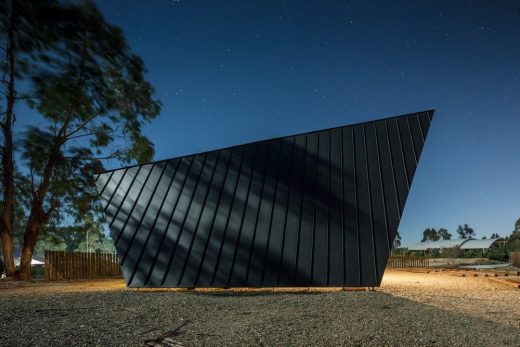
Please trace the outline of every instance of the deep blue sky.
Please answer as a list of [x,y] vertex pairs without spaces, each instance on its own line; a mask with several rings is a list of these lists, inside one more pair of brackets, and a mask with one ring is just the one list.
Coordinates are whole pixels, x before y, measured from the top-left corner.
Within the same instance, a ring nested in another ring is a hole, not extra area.
[[148,76],[163,104],[161,116],[144,130],[155,144],[157,160],[263,139],[353,123],[433,108],[436,112],[400,226],[404,244],[418,242],[425,227],[446,227],[454,235],[458,224],[467,223],[474,227],[479,237],[493,233],[508,235],[520,213],[520,18],[517,1],[382,1],[360,2],[338,1],[191,1],[187,0],[153,1],[102,1],[98,4],[108,20],[122,27],[134,51],[143,58],[149,70]]

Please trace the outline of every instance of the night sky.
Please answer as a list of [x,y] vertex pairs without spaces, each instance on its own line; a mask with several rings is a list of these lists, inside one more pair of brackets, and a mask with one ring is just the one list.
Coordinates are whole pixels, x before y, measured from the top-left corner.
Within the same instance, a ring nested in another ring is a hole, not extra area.
[[108,21],[122,27],[134,51],[143,58],[149,71],[147,76],[156,89],[156,95],[163,103],[162,115],[144,130],[155,144],[156,159],[164,159],[264,139],[354,123],[433,108],[436,112],[400,226],[404,246],[419,241],[425,227],[446,227],[455,237],[457,224],[467,223],[475,229],[479,238],[494,233],[509,235],[520,212],[520,20],[519,1],[379,1],[361,2],[339,1],[191,1],[187,0],[153,1],[102,1],[98,3]]

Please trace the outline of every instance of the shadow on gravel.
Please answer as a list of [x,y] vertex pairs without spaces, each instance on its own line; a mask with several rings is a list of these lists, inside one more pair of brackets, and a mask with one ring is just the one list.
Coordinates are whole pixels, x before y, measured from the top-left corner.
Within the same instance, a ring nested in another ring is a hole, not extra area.
[[292,296],[299,296],[318,295],[322,295],[333,294],[330,292],[317,292],[319,291],[313,292],[270,292],[239,291],[235,292],[201,292],[183,293],[181,294],[206,296],[223,297],[249,297],[253,296],[258,297],[269,297]]
[[[15,294],[0,295],[0,307],[7,319],[0,319],[1,344],[6,346],[27,345],[43,346],[100,345],[116,345],[141,346],[152,342],[161,347],[162,340],[191,346],[244,345],[294,346],[307,345],[367,345],[371,346],[390,345],[402,346],[447,345],[453,346],[472,345],[517,345],[520,327],[508,325],[506,321],[496,322],[455,312],[453,306],[442,309],[377,291],[371,292],[294,292],[211,292],[205,293],[181,292],[141,292],[121,290],[105,292],[72,292],[45,294],[26,292]],[[497,318],[510,316],[512,312],[497,312]],[[487,300],[484,291],[481,300]]]

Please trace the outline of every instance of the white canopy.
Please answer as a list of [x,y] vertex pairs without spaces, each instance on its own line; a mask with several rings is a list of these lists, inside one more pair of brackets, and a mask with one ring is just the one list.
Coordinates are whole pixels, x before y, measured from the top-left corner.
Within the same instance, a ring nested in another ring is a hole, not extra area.
[[418,250],[439,249],[450,248],[460,246],[467,241],[469,240],[467,239],[455,239],[451,240],[447,240],[429,241],[421,242],[414,244],[407,248],[410,250]]
[[[31,264],[32,266],[37,265],[44,265],[44,262],[35,259],[31,259]],[[15,267],[20,265],[20,258],[18,257],[19,258],[14,258]]]
[[412,245],[407,249],[414,251],[423,251],[431,249],[442,249],[455,247],[459,246],[461,250],[466,249],[489,249],[493,243],[497,241],[497,239],[455,239],[451,240],[446,240],[430,241],[420,242]]
[[489,249],[493,243],[497,241],[499,239],[482,239],[478,240],[477,239],[473,240],[469,240],[463,244],[462,244],[460,248],[463,249]]

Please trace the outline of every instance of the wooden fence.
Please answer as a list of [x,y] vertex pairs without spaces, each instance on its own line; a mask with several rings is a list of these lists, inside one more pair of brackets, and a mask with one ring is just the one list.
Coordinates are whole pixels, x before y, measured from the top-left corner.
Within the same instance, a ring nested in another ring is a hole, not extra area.
[[98,253],[76,252],[52,251],[45,251],[45,278],[47,281],[67,279],[101,278],[112,277],[122,277],[122,273],[117,254],[111,253]]
[[510,259],[513,266],[518,267],[520,268],[520,252],[511,252],[510,255]]
[[389,258],[387,265],[388,268],[408,268],[429,267],[429,258],[421,257],[398,256],[393,256]]

